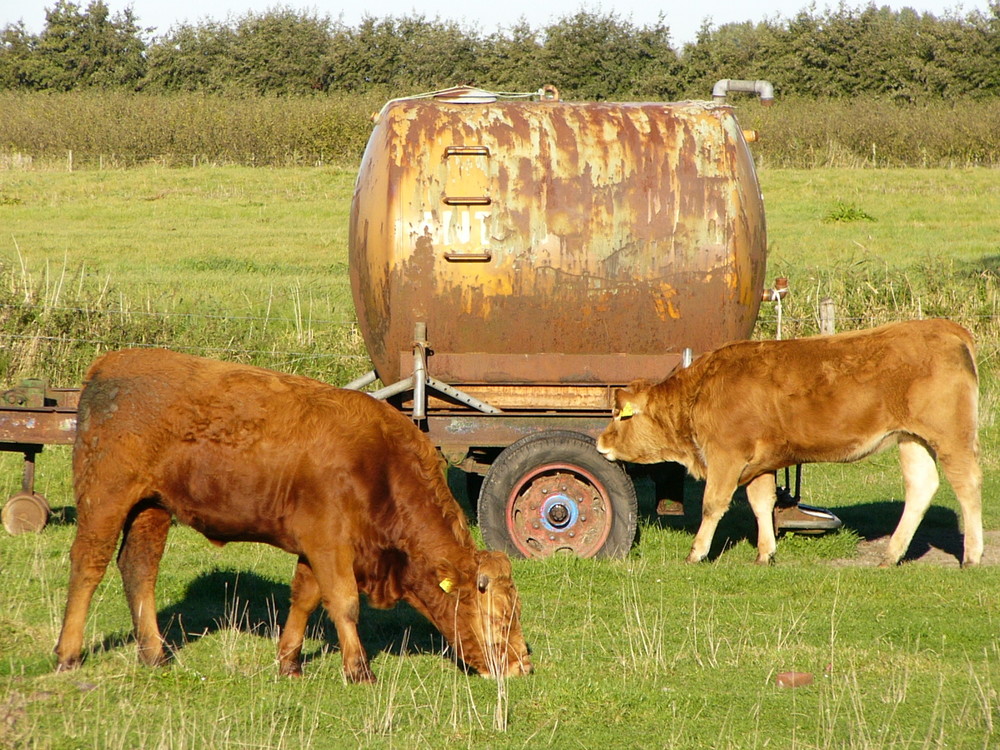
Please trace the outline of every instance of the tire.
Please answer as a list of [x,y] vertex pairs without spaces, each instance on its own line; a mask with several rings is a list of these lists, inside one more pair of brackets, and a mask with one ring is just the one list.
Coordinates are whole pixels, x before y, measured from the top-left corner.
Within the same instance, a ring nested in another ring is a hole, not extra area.
[[522,438],[501,452],[486,475],[478,502],[478,521],[486,544],[516,557],[544,558],[558,552],[567,552],[580,557],[617,558],[627,554],[635,538],[637,521],[637,502],[634,484],[620,464],[607,461],[596,449],[593,439],[583,434],[569,431],[545,431]]

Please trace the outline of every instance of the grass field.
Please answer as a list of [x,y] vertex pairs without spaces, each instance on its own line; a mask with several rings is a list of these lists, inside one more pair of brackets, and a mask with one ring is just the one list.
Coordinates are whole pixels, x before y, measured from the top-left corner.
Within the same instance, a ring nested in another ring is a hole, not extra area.
[[79,173],[27,172],[0,173],[0,204],[5,212],[2,261],[18,269],[22,261],[30,274],[92,278],[97,283],[110,282],[131,304],[163,312],[223,312],[228,315],[290,314],[296,299],[327,321],[354,318],[347,276],[347,224],[354,173],[335,169],[147,169]]
[[[464,675],[442,656],[441,637],[411,609],[363,610],[361,632],[380,682],[370,687],[344,685],[333,626],[317,615],[310,631],[302,680],[277,678],[276,633],[286,611],[293,559],[261,545],[232,545],[220,550],[186,527],[172,530],[157,589],[160,620],[175,655],[169,667],[153,670],[138,666],[120,580],[112,569],[97,593],[87,629],[89,657],[80,671],[56,675],[51,651],[60,626],[73,533],[67,448],[51,447],[40,456],[37,485],[57,511],[43,533],[0,539],[0,747],[23,748],[635,747],[706,748],[993,748],[1000,738],[1000,564],[958,570],[957,505],[948,487],[941,490],[911,551],[921,559],[890,570],[871,568],[863,552],[892,531],[900,509],[901,481],[893,452],[856,465],[807,467],[803,499],[835,509],[846,525],[836,536],[782,538],[774,567],[752,566],[755,527],[745,503],[736,503],[721,527],[711,564],[684,565],[698,511],[696,483],[682,520],[657,519],[646,486],[640,488],[641,533],[627,560],[515,562],[536,675],[498,683]],[[302,371],[339,383],[363,361],[345,365],[333,355],[358,353],[358,341],[324,338],[326,327],[349,326],[352,315],[346,273],[346,218],[354,174],[337,169],[144,169],[116,172],[0,172],[0,262],[7,310],[5,334],[30,311],[39,311],[25,330],[58,334],[56,358],[10,359],[6,382],[57,367],[63,384],[73,385],[95,349],[129,342],[128,336]],[[784,310],[786,331],[813,332],[818,299],[832,295],[847,327],[924,314],[949,314],[977,330],[981,354],[985,523],[995,543],[1000,524],[997,448],[997,281],[1000,252],[1000,179],[992,170],[766,170],[762,173],[772,250],[768,277],[787,275],[793,288]],[[19,457],[0,456],[0,499],[20,487]],[[788,670],[811,672],[816,681],[803,689],[778,688],[774,676]],[[116,331],[93,323],[108,306],[130,311]],[[141,312],[174,317],[155,329],[136,322]],[[759,335],[771,335],[775,312],[762,310]],[[66,318],[90,320],[88,326],[70,327]],[[21,344],[7,338],[5,357]]]

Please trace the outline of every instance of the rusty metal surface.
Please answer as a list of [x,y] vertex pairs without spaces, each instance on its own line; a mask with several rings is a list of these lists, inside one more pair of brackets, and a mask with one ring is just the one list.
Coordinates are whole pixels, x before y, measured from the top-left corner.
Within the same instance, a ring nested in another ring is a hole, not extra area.
[[585,415],[527,414],[491,416],[462,414],[430,414],[427,419],[428,435],[433,443],[453,451],[471,446],[486,447],[505,447],[526,436],[546,430],[568,430],[596,437],[606,428],[609,418],[608,413]]
[[[22,410],[16,411],[0,411],[0,443],[18,444],[22,443],[41,444],[73,444],[75,437],[77,417],[75,412],[65,412],[49,410],[43,411]],[[10,450],[21,451],[20,447],[15,447]],[[6,449],[0,446],[0,450]]]
[[[606,385],[581,385],[575,384],[553,385],[492,384],[482,385],[463,385],[463,393],[504,411],[534,411],[599,412],[606,417],[610,415],[614,402],[613,387]],[[454,401],[432,396],[429,400],[430,409],[456,409]]]
[[26,381],[21,386],[3,392],[0,396],[0,450],[25,451],[24,445],[72,444],[75,438],[77,418],[77,410],[80,389],[50,389],[41,381]]
[[[620,382],[623,372],[631,379],[661,380],[682,361],[679,353],[671,353],[650,355],[616,353],[618,354],[504,353],[499,354],[483,353],[458,354],[443,352],[431,352],[428,358],[428,367],[441,381],[474,384],[478,382],[512,384],[546,384],[603,385]],[[412,358],[407,359],[401,352],[401,375],[412,374]]]
[[[397,101],[387,106],[373,132],[359,172],[351,214],[350,255],[352,287],[362,332],[376,371],[389,383],[404,375],[415,321],[425,321],[432,350],[429,371],[447,382],[625,383],[634,378],[635,354],[648,359],[670,355],[650,368],[665,375],[683,347],[703,351],[751,333],[763,290],[766,241],[762,200],[749,151],[730,107],[704,103],[632,104],[498,101],[454,104],[426,99]],[[579,364],[594,357],[590,372]]]

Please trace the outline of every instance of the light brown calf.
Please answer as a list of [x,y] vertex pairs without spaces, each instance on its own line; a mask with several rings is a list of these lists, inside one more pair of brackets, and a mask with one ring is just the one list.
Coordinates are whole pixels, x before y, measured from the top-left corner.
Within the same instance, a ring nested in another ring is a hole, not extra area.
[[689,368],[676,371],[657,385],[639,382],[616,392],[613,419],[596,444],[607,459],[649,464],[667,461],[682,463],[693,477],[705,479],[703,517],[687,560],[695,563],[707,556],[716,527],[738,485],[744,485],[758,524],[758,563],[769,563],[776,549],[773,521],[776,470],[802,462],[854,462],[892,444],[898,444],[906,497],[901,519],[889,542],[883,564],[894,565],[902,558],[939,485],[935,459],[940,463],[960,503],[965,536],[963,565],[979,564],[983,549],[981,513],[981,478],[977,424],[978,384],[973,341],[968,331],[953,322],[938,319],[895,323],[869,330],[794,340],[733,343],[697,358]]

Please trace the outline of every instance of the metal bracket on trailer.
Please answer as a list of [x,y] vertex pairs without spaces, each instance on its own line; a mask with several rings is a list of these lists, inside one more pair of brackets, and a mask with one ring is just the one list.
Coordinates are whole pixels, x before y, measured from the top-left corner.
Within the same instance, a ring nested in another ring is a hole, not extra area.
[[[423,421],[427,415],[427,393],[429,388],[485,414],[494,415],[503,414],[501,410],[433,377],[428,373],[426,360],[429,344],[426,338],[426,323],[418,322],[415,326],[413,347],[414,365],[413,375],[369,394],[375,398],[383,400],[407,391],[413,390],[413,406],[412,417],[414,421]],[[379,378],[373,370],[363,376],[345,385],[346,389],[358,390],[374,382]]]

